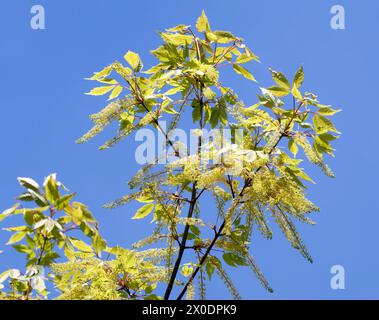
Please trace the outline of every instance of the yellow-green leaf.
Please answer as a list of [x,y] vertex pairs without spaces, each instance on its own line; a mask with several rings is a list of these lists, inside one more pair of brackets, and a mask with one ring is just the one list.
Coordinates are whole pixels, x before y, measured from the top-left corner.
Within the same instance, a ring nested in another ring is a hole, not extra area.
[[340,109],[336,110],[337,109],[332,109],[331,107],[322,105],[319,105],[319,108],[318,113],[325,116],[330,116],[335,114],[341,111]]
[[161,33],[160,35],[164,41],[175,46],[186,45],[192,43],[194,39],[193,38],[193,37],[189,35],[177,34]]
[[181,272],[183,275],[183,276],[187,277],[191,275],[193,271],[193,267],[192,266],[184,265],[182,268]]
[[136,214],[134,215],[132,219],[140,219],[144,218],[148,215],[150,214],[154,207],[154,204],[152,203],[151,203],[144,205],[144,206],[137,210]]
[[76,239],[70,239],[71,244],[77,249],[83,252],[93,252],[92,247],[87,244],[83,241]]
[[290,139],[288,143],[288,147],[291,153],[296,157],[296,156],[298,152],[298,147],[296,143],[293,139]]
[[129,64],[133,69],[133,70],[138,71],[141,69],[142,65],[139,55],[137,53],[130,51],[128,51],[124,56],[124,58]]
[[48,200],[55,204],[58,200],[60,196],[59,193],[58,186],[56,180],[56,175],[54,174],[52,174],[47,177],[46,178],[44,182],[45,195]]
[[103,95],[107,93],[112,90],[115,86],[113,85],[109,86],[106,86],[93,88],[90,92],[86,93],[87,95],[91,95],[98,96]]
[[97,255],[100,256],[101,256],[101,252],[106,248],[106,241],[102,238],[98,232],[97,232],[93,238],[92,241],[93,248],[95,249]]
[[276,86],[268,88],[267,87],[267,91],[271,93],[273,95],[277,97],[280,97],[288,95],[289,91],[287,89],[280,87],[274,87]]
[[298,89],[297,85],[294,82],[291,92],[294,97],[300,101],[303,99],[301,94],[299,90]]
[[304,78],[304,73],[302,65],[297,71],[295,74],[293,81],[293,84],[296,85],[297,88],[300,88],[303,82]]
[[8,216],[14,213],[20,205],[19,203],[18,203],[14,205],[10,208],[4,211],[0,214],[0,222],[6,218]]
[[327,132],[330,131],[334,132],[339,133],[336,129],[331,121],[325,117],[316,114],[313,118],[313,123],[317,134],[322,134]]
[[14,233],[9,239],[7,243],[7,245],[13,244],[18,242],[22,240],[25,237],[26,233],[24,232],[16,232],[18,233]]
[[252,56],[247,55],[244,53],[240,55],[239,55],[236,60],[235,62],[239,64],[247,63],[248,62],[254,59]]
[[233,64],[233,68],[235,72],[242,75],[246,78],[252,81],[256,81],[253,75],[245,68],[237,64]]
[[203,9],[201,16],[198,19],[196,25],[197,30],[200,32],[205,32],[205,31],[209,32],[211,31],[209,22],[207,17]]
[[287,92],[290,91],[290,87],[291,87],[289,82],[285,76],[285,75],[280,72],[270,69],[272,76],[273,80],[277,83],[278,86],[286,90]]
[[106,77],[111,73],[112,69],[112,67],[110,66],[108,66],[106,67],[100,71],[95,73],[94,74],[92,77],[88,78],[85,79],[87,80],[97,80]]
[[115,87],[110,95],[108,100],[110,100],[118,97],[122,91],[123,90],[122,86],[118,85],[120,86],[117,86]]

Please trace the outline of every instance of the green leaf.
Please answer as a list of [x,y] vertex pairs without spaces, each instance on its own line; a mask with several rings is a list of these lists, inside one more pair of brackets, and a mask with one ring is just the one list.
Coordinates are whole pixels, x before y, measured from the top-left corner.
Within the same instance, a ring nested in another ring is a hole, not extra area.
[[197,30],[200,32],[205,32],[205,31],[209,32],[211,31],[209,22],[207,17],[203,9],[201,16],[198,19],[196,25]]
[[56,252],[49,252],[45,254],[41,260],[40,264],[46,266],[52,265],[50,264],[53,263],[55,259],[57,259],[61,256]]
[[304,79],[304,75],[303,66],[301,66],[297,71],[295,74],[293,81],[293,84],[296,85],[297,88],[300,88],[302,84]]
[[138,54],[134,52],[130,51],[128,51],[124,56],[124,58],[129,64],[132,68],[134,70],[138,72],[139,71],[142,69],[142,63]]
[[17,179],[21,186],[22,186],[28,189],[31,189],[36,192],[39,192],[39,186],[37,182],[30,178],[22,177],[18,177]]
[[276,82],[279,87],[284,89],[288,92],[290,91],[290,87],[291,87],[289,82],[285,76],[285,75],[280,72],[270,69],[270,71],[272,75],[273,80]]
[[197,226],[193,225],[191,225],[190,228],[191,232],[197,236],[201,235],[200,234],[200,230]]
[[76,193],[71,193],[73,194],[68,194],[60,198],[56,203],[56,208],[59,212],[59,210],[63,210],[70,202],[74,197],[75,197]]
[[215,266],[211,263],[207,263],[206,266],[206,271],[209,278],[210,281],[211,279],[215,269]]
[[154,207],[154,204],[152,203],[151,203],[144,205],[144,206],[137,210],[136,214],[134,215],[132,219],[140,219],[144,218],[148,215],[150,214]]
[[252,81],[255,81],[256,83],[256,79],[254,77],[248,70],[241,66],[237,64],[233,64],[233,68],[235,72],[242,75],[246,78]]
[[235,267],[238,265],[244,266],[242,265],[247,265],[246,261],[240,256],[236,254],[232,253],[224,253],[223,256],[224,261],[229,265]]
[[217,30],[218,31],[214,31],[213,34],[214,35],[217,37],[217,42],[223,44],[235,41],[237,38],[231,33],[227,31]]
[[218,123],[219,119],[219,115],[218,108],[212,108],[211,115],[211,117],[209,121],[210,125],[212,129],[216,127]]
[[14,246],[13,244],[13,248],[17,251],[21,253],[28,253],[32,252],[32,249],[30,248],[26,245],[19,244],[15,244]]
[[115,86],[113,85],[109,85],[111,86],[106,86],[93,88],[90,92],[86,93],[88,95],[98,96],[103,95],[107,93],[112,90]]
[[195,106],[192,111],[192,118],[193,122],[199,121],[201,118],[201,110],[200,106]]
[[14,233],[9,239],[7,243],[7,245],[13,244],[18,242],[22,240],[25,237],[26,233],[27,232],[16,232],[18,233]]
[[27,192],[26,192],[24,193],[23,193],[17,197],[17,200],[26,201],[34,201],[34,198],[31,193]]
[[340,109],[332,109],[331,107],[327,106],[320,105],[320,107],[317,112],[319,114],[326,116],[331,116],[341,111]]
[[334,136],[330,134],[326,133],[322,134],[319,134],[318,137],[322,140],[326,142],[329,142],[337,139],[338,137],[339,136]]
[[222,257],[223,257],[224,261],[229,265],[233,267],[236,267],[237,266],[233,258],[233,255],[230,253],[224,253]]
[[273,86],[274,87],[267,88],[266,90],[273,95],[277,97],[287,96],[289,93],[290,92],[286,89],[281,87],[277,87]]

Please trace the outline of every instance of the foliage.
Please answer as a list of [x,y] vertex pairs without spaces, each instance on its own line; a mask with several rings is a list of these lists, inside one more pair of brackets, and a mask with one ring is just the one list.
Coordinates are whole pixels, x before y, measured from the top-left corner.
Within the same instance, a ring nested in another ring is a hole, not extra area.
[[[329,118],[339,111],[320,103],[315,94],[301,90],[304,79],[303,67],[298,68],[291,82],[282,72],[270,70],[274,85],[260,90],[255,105],[245,105],[231,89],[222,84],[220,74],[221,67],[230,67],[237,75],[255,83],[255,78],[244,64],[260,61],[242,39],[226,31],[212,30],[204,11],[195,24],[198,34],[190,26],[180,25],[160,33],[163,44],[151,52],[159,62],[146,71],[138,54],[129,50],[124,57],[127,66],[117,60],[87,79],[99,83],[88,95],[108,95],[109,102],[104,109],[90,116],[94,125],[77,143],[87,142],[113,123],[118,123],[118,129],[113,138],[102,145],[99,149],[108,149],[141,127],[154,127],[164,135],[175,161],[160,165],[158,160],[142,167],[128,184],[133,192],[106,205],[109,209],[125,205],[134,200],[142,203],[132,219],[152,219],[155,225],[150,236],[135,243],[133,250],[116,247],[108,247],[98,232],[97,224],[87,207],[77,202],[71,202],[74,194],[61,195],[58,190],[64,188],[54,175],[47,176],[42,190],[32,179],[20,178],[20,183],[28,190],[18,198],[23,201],[32,201],[39,207],[27,209],[17,205],[3,213],[0,218],[17,215],[24,216],[25,225],[6,229],[13,233],[8,243],[27,256],[27,268],[24,274],[16,270],[8,270],[0,276],[0,283],[9,282],[10,287],[1,294],[6,298],[29,298],[47,295],[43,280],[52,280],[64,299],[169,299],[176,285],[178,289],[178,298],[193,299],[197,288],[199,299],[206,299],[206,288],[215,273],[221,278],[234,298],[239,299],[240,295],[227,271],[230,267],[249,267],[268,291],[272,290],[250,253],[252,231],[255,225],[268,240],[274,236],[269,221],[275,221],[292,246],[311,262],[311,257],[295,227],[293,220],[313,224],[307,215],[320,209],[305,196],[305,181],[313,182],[300,166],[302,161],[298,156],[302,154],[328,176],[333,177],[333,173],[324,161],[325,155],[333,155],[332,141],[338,138],[339,133]],[[190,112],[198,130],[198,150],[194,155],[183,151],[172,141],[159,122],[161,118],[170,120],[169,130],[177,127],[181,118]],[[205,141],[201,130],[206,128],[240,130],[244,133],[242,142]],[[208,202],[212,197],[217,212],[204,212],[201,208],[201,199]],[[70,230],[77,230],[89,238],[91,245],[69,235]],[[62,250],[68,261],[56,262]],[[44,279],[40,273],[47,268],[49,272]],[[101,257],[101,251],[108,254],[107,260]],[[217,157],[222,161],[206,161]],[[158,289],[160,284],[164,284],[164,290]]]

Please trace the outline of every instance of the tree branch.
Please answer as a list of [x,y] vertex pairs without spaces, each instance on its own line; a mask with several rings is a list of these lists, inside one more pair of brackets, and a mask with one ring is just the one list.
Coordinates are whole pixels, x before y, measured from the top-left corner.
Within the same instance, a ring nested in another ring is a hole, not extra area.
[[[176,300],[181,300],[186,292],[190,284],[194,279],[199,271],[202,267],[218,239],[222,236],[222,232],[225,226],[226,221],[224,220],[219,229],[215,231],[215,235],[212,241],[205,252],[200,261],[200,262],[191,275]],[[245,183],[241,191],[238,195],[238,197],[234,199],[232,204],[229,210],[234,210],[241,202],[244,193],[246,188],[250,186],[252,182],[251,178],[246,179]],[[300,109],[303,104],[301,102],[295,110],[293,115],[291,119],[286,126],[286,127],[280,136],[278,140],[268,153],[270,155],[275,149],[281,140],[285,136],[285,132],[286,132],[290,126],[295,116],[295,113]],[[255,174],[261,170],[262,166],[260,166],[255,172]]]

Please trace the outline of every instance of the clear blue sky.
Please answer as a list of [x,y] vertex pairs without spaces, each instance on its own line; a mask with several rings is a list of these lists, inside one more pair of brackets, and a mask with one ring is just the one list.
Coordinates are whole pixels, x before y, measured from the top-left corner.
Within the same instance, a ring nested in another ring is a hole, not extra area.
[[[336,157],[330,163],[337,176],[335,180],[324,177],[317,169],[311,169],[311,174],[317,184],[310,187],[309,196],[322,208],[321,212],[313,216],[317,226],[303,226],[299,228],[315,262],[310,264],[292,249],[277,229],[271,241],[264,240],[257,232],[253,239],[253,254],[275,290],[273,294],[266,293],[248,269],[232,273],[243,297],[249,299],[283,299],[302,298],[306,299],[379,298],[379,253],[377,247],[379,242],[378,175],[377,165],[379,158],[377,135],[379,108],[377,104],[379,40],[378,35],[379,1],[328,0],[318,1],[258,1],[254,0],[214,1],[126,1],[116,0],[14,1],[8,0],[2,2],[0,22],[1,109],[0,208],[4,209],[12,205],[15,197],[20,191],[16,180],[17,176],[29,176],[39,180],[51,172],[56,172],[66,185],[79,194],[78,200],[88,204],[101,223],[103,234],[112,242],[127,245],[149,232],[144,222],[130,221],[134,208],[122,208],[112,211],[102,209],[101,205],[128,192],[126,182],[137,169],[133,153],[137,144],[132,137],[108,151],[98,151],[97,147],[111,135],[111,130],[86,145],[77,145],[73,142],[91,126],[87,116],[102,107],[103,100],[84,95],[91,85],[82,79],[123,55],[129,49],[140,52],[146,66],[153,62],[147,51],[155,48],[160,40],[155,31],[182,23],[193,24],[204,8],[213,27],[230,31],[246,40],[263,62],[249,67],[264,86],[269,84],[268,66],[291,75],[300,64],[304,65],[306,76],[305,88],[318,93],[321,101],[343,109],[334,119],[343,135],[337,145]],[[3,245],[9,235],[0,231],[0,250],[7,251],[0,256],[0,270],[21,264],[21,254],[13,253]],[[46,12],[46,30],[35,31],[30,28],[30,9],[33,3],[44,5]],[[338,31],[330,28],[330,7],[336,4],[344,5],[346,12],[346,29]],[[330,267],[336,264],[344,265],[346,273],[346,289],[334,291],[330,287]],[[237,78],[227,81],[233,86],[240,86],[239,95],[247,102],[255,102],[256,87]],[[210,298],[230,298],[217,281],[208,290]]]

